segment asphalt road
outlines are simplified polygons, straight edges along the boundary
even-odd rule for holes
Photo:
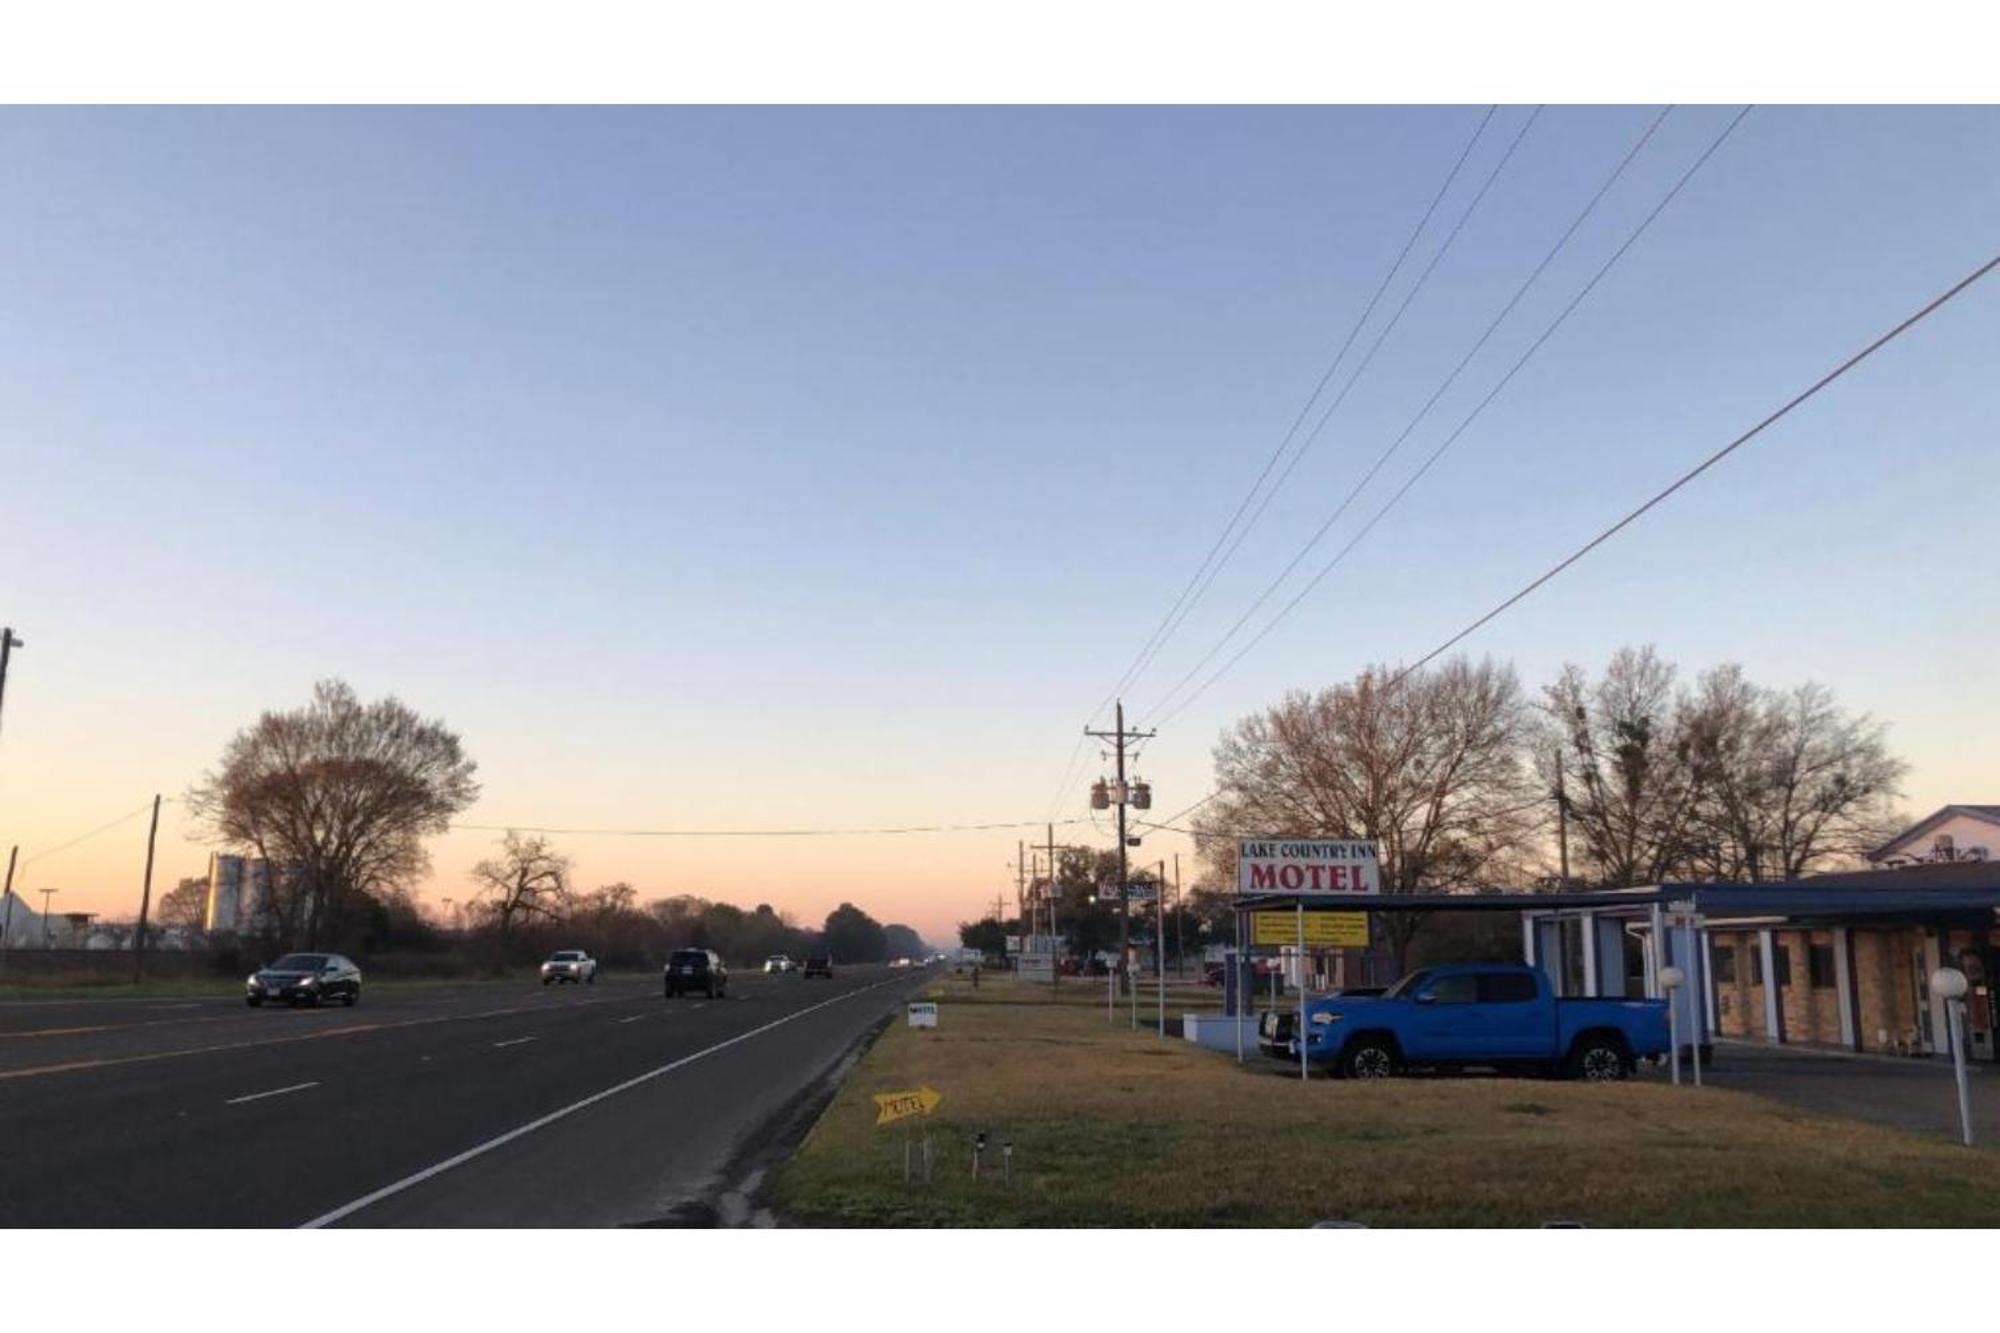
[[[366,989],[359,1007],[249,1009],[238,999],[0,1003],[0,1226],[599,1226],[655,1221],[713,1190],[725,1165],[765,1134],[774,1118],[821,1081],[855,1040],[927,979],[924,969],[845,968],[832,981],[735,973],[725,999],[662,999],[658,982],[613,979],[591,987],[483,984],[443,989]]]

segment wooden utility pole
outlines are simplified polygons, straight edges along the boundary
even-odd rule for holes
[[[1181,978],[1184,972],[1184,939],[1182,885],[1179,854],[1175,853],[1173,857],[1174,867],[1174,892],[1176,911],[1175,949],[1176,977]]]
[[[10,653],[13,648],[25,646],[24,641],[16,637],[11,627],[0,627],[0,704],[4,704],[4,694]]]
[[[1118,858],[1119,862],[1120,948],[1117,966],[1129,986],[1133,981],[1129,973],[1130,931],[1127,811],[1130,796],[1126,771],[1127,746],[1129,742],[1154,736],[1155,732],[1128,732],[1125,727],[1122,700],[1116,703],[1115,730],[1110,733],[1086,729],[1086,735],[1113,741],[1115,746]]]
[[[153,804],[147,844],[147,849],[142,889],[142,901],[134,943],[134,985],[142,979],[150,902],[150,888],[154,864],[156,839],[161,801],[160,795],[156,794]]]
[[[1567,805],[1562,751],[1559,745],[1555,752],[1556,776],[1555,798],[1558,809],[1560,888],[1566,890],[1569,886],[1570,873],[1567,840]]]
[[[9,945],[13,900],[12,887],[18,854],[18,845],[14,845],[10,851],[4,889],[0,889],[0,902],[4,902],[4,909],[0,909],[0,965],[3,965]]]

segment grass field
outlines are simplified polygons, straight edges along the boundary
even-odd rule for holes
[[[1078,982],[1059,1000],[1004,980],[988,980],[978,992],[950,978],[933,988],[942,1014],[936,1031],[891,1025],[857,1067],[772,1189],[779,1210],[803,1224],[873,1226],[1298,1226],[1333,1217],[1380,1226],[1536,1226],[1556,1218],[1600,1226],[1991,1226],[2000,1223],[2000,1156],[1850,1121],[1808,1115],[1747,1094],[1638,1082],[1610,1086],[1477,1077],[1358,1082],[1286,1078],[1269,1063],[1240,1071],[1231,1058],[1105,1021],[1103,991]],[[903,1182],[904,1124],[876,1129],[871,1094],[928,1084],[944,1095],[929,1125],[935,1168],[930,1184]],[[971,1180],[971,1136],[985,1130],[990,1144],[982,1180]],[[1002,1184],[999,1144],[1014,1143],[1014,1184]]]

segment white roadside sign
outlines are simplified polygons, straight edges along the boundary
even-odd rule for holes
[[[908,1026],[912,1028],[933,1028],[937,1027],[938,1007],[934,1002],[913,1002],[908,1005]]]
[[[1238,893],[1249,895],[1285,894],[1351,896],[1380,894],[1380,871],[1376,843],[1365,840],[1333,839],[1243,839],[1239,841]]]

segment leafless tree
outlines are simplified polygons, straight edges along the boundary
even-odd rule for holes
[[[205,928],[208,882],[206,877],[190,877],[180,879],[176,886],[161,897],[158,908],[157,921],[161,927],[199,932]]]
[[[1884,727],[1865,715],[1849,716],[1836,705],[1829,690],[1812,682],[1784,691],[1754,685],[1734,663],[1706,672],[1683,709],[1683,731],[1700,800],[1695,815],[1695,861],[1700,872],[1719,878],[1755,880],[1796,877],[1838,862],[1856,860],[1900,825],[1894,804],[1906,765],[1888,752]]]
[[[1217,879],[1233,884],[1237,839],[1244,836],[1365,838],[1378,843],[1385,894],[1407,894],[1480,884],[1496,877],[1531,837],[1538,802],[1523,761],[1526,717],[1522,694],[1511,667],[1456,659],[1391,685],[1394,669],[1373,666],[1350,682],[1312,694],[1295,691],[1274,707],[1241,720],[1214,751],[1217,796],[1196,820],[1198,848]],[[1421,913],[1390,913],[1385,928],[1400,968],[1422,920]]]
[[[503,940],[518,926],[539,919],[549,921],[561,919],[570,899],[569,859],[557,853],[545,837],[538,835],[525,837],[511,829],[501,841],[501,856],[481,861],[471,871],[478,897]]]
[[[392,696],[364,705],[346,683],[330,680],[316,684],[310,704],[290,712],[268,712],[227,744],[220,766],[206,775],[188,792],[188,808],[207,831],[230,847],[253,851],[273,864],[273,891],[281,896],[280,927],[288,942],[314,947],[340,936],[355,898],[374,887],[406,883],[428,866],[421,839],[447,830],[451,817],[477,799],[474,762],[464,756],[459,738],[438,721],[423,719]]]
[[[1571,664],[1543,693],[1544,730],[1549,743],[1536,749],[1563,765],[1569,829],[1582,877],[1605,887],[1654,884],[1671,877],[1688,863],[1696,835],[1693,827],[1700,791],[1690,764],[1683,714],[1678,701],[1675,670],[1650,647],[1619,649],[1598,681],[1591,682],[1581,668]]]

